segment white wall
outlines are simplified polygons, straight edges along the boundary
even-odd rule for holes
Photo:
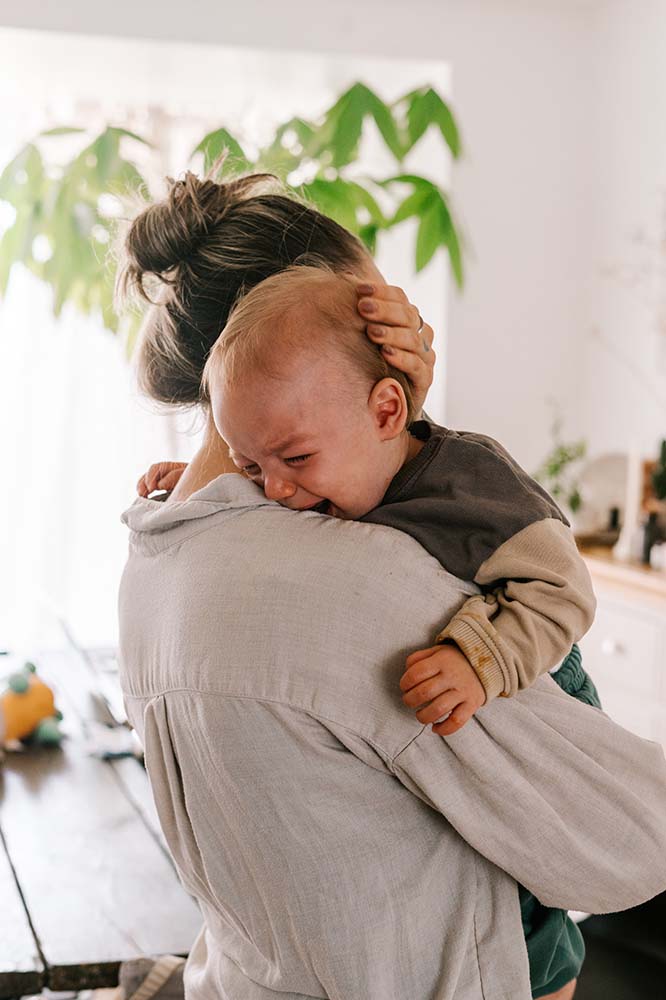
[[[534,471],[550,446],[551,400],[556,400],[567,415],[565,433],[578,437],[577,402],[583,392],[576,349],[586,325],[585,274],[589,269],[594,236],[591,191],[593,177],[587,132],[591,111],[586,72],[590,19],[587,9],[565,4],[472,3],[458,9],[443,35],[452,66],[454,102],[464,128],[467,155],[454,174],[454,190],[470,240],[469,280],[462,296],[453,300],[448,341],[447,419],[452,426],[481,431],[499,438],[529,471]]]
[[[666,435],[666,3],[662,0],[645,0],[632,4],[612,0],[595,22],[594,47],[590,54],[594,114],[590,142],[593,161],[597,240],[589,286],[589,323],[583,340],[584,380],[589,389],[582,399],[581,420],[595,452],[637,449],[646,457],[656,457],[658,440]]]

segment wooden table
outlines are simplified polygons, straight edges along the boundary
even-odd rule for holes
[[[55,992],[117,985],[119,963],[142,955],[187,954],[202,922],[198,909],[180,885],[161,834],[145,771],[140,761],[131,757],[106,761],[90,755],[87,744],[91,720],[100,717],[95,697],[99,685],[93,659],[72,648],[35,657],[39,675],[53,686],[67,736],[60,749],[45,748],[7,754],[0,766],[0,998],[18,997],[47,987]],[[3,655],[0,659],[1,677],[20,666],[22,662]]]

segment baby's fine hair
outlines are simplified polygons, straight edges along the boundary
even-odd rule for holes
[[[284,377],[285,361],[298,354],[344,358],[349,361],[358,380],[370,388],[384,378],[394,378],[404,390],[408,410],[407,423],[416,418],[411,381],[405,374],[388,363],[379,347],[367,339],[365,322],[358,313],[356,283],[352,276],[324,267],[299,266],[287,269],[263,281],[244,296],[232,312],[226,326],[211,350],[202,379],[202,399],[207,402],[214,387],[236,385],[250,375],[261,374],[277,378]]]
[[[294,265],[325,265],[336,271],[353,270],[369,255],[357,237],[307,204],[297,201],[271,174],[253,174],[224,181],[214,180],[220,165],[219,160],[203,179],[188,171],[182,180],[167,178],[168,190],[164,200],[144,206],[127,228],[120,256],[115,299],[121,307],[133,295],[150,304],[141,332],[136,369],[141,389],[157,401],[184,406],[201,403],[200,384],[205,361],[239,297],[270,276]]]

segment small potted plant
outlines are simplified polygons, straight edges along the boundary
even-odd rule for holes
[[[579,486],[580,464],[587,453],[587,443],[583,439],[572,442],[563,442],[561,434],[563,418],[556,414],[551,429],[553,446],[534,475],[535,479],[545,487],[572,521],[582,505],[583,501]]]

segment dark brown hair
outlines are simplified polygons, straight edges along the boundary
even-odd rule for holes
[[[172,404],[191,405],[200,402],[200,382],[206,359],[237,300],[262,280],[291,266],[323,264],[336,271],[352,269],[368,254],[361,242],[347,230],[309,206],[286,194],[276,178],[268,174],[256,174],[221,182],[187,172],[182,180],[167,178],[168,192],[163,200],[147,206],[132,220],[124,240],[117,280],[117,301],[122,304],[133,292],[150,304],[143,326],[138,354],[138,375],[141,388],[155,400]]]

